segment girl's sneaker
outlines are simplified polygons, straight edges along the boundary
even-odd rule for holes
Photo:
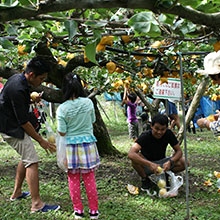
[[[99,215],[98,209],[97,211],[90,211],[92,210],[89,211],[90,219],[98,219]]]
[[[80,219],[82,219],[84,217],[84,213],[83,212],[81,213],[76,212],[78,211],[74,211],[75,220]]]

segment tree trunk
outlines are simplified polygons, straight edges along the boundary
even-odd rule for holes
[[[97,106],[97,100],[94,98],[92,98],[92,100],[94,104],[95,111],[96,117],[96,121],[94,124],[94,134],[98,141],[97,144],[98,150],[100,155],[108,154],[109,155],[118,154],[119,152],[112,144],[111,140],[104,122],[102,119],[100,112]]]
[[[185,124],[186,128],[187,128],[191,120],[192,120],[195,113],[200,103],[200,100],[205,91],[206,88],[209,82],[209,78],[208,77],[203,80],[198,87],[196,92],[193,98],[188,111],[187,110],[187,114],[185,118]],[[179,141],[182,142],[184,135],[184,126],[182,125],[179,131],[178,136]]]
[[[135,92],[137,95],[141,100],[147,108],[149,111],[152,119],[156,114],[157,114],[159,109],[159,105],[161,101],[160,99],[155,99],[152,104],[148,102],[148,101],[145,97],[145,96],[140,89],[136,88]]]

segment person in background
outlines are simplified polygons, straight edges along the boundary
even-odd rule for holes
[[[216,52],[212,52],[207,55],[204,59],[204,61],[203,66],[204,64],[204,70],[197,70],[196,72],[210,77],[214,84],[216,84],[220,85],[220,51]],[[197,125],[201,128],[207,128],[207,129],[220,134],[220,114],[218,111],[217,114],[213,115],[213,116],[211,121],[208,117],[206,118],[201,118],[197,120]]]
[[[185,104],[185,116],[187,113],[189,108],[192,101],[192,97],[193,99],[192,95],[190,98],[189,94],[188,94],[184,92]],[[187,128],[188,132],[191,133],[191,130],[192,128],[193,134],[196,134],[196,130],[193,119],[190,121],[190,123]]]
[[[182,151],[176,137],[170,129],[168,129],[168,117],[162,114],[158,114],[153,117],[151,125],[151,129],[144,132],[140,135],[128,152],[128,156],[132,163],[133,168],[135,169],[141,178],[141,190],[146,191],[153,187],[153,183],[148,176],[154,173],[158,175],[158,167],[160,166],[166,171],[170,170],[176,173],[185,170],[185,160],[182,155]],[[169,143],[174,151],[173,155],[170,157],[166,157],[166,150]]]
[[[147,112],[143,112],[140,116],[142,120],[143,126],[142,124],[143,132],[148,130],[151,129],[150,123],[149,120],[149,116]]]
[[[2,90],[4,86],[1,82],[2,81],[2,77],[0,77],[0,93],[1,91]],[[1,136],[0,137],[0,144],[4,144],[5,142]]]
[[[175,127],[176,125],[177,127],[178,131],[180,128],[180,119],[178,115],[178,112],[176,106],[176,101],[172,100],[173,99],[168,99],[168,115],[171,120],[170,130],[171,129],[172,131]]]
[[[0,131],[3,139],[21,155],[21,161],[18,163],[15,180],[14,190],[10,198],[11,201],[23,199],[30,195],[31,195],[32,202],[31,211],[34,212],[46,212],[50,210],[57,210],[61,207],[58,205],[48,205],[43,202],[40,197],[39,190],[38,156],[37,155],[32,138],[38,142],[40,146],[48,152],[54,152],[56,147],[47,141],[39,134],[35,130],[30,121],[30,115],[29,108],[31,103],[30,96],[30,86],[36,87],[40,86],[47,77],[47,75],[50,70],[48,64],[43,58],[38,56],[31,59],[25,70],[22,74],[16,74],[10,77],[4,86],[0,94]],[[22,192],[22,186],[25,176],[29,187],[30,192]],[[39,101],[40,97],[38,97]]]
[[[86,190],[87,196],[89,203],[89,211],[90,219],[98,219],[99,215],[98,206],[98,198],[95,177],[95,170],[100,163],[99,155],[96,144],[96,139],[93,133],[93,124],[95,121],[95,112],[93,103],[90,99],[85,97],[85,93],[81,84],[81,81],[78,75],[73,73],[68,73],[64,78],[62,90],[63,91],[64,101],[57,109],[57,119],[58,125],[57,130],[61,136],[65,136],[67,158],[68,178],[70,194],[73,204],[75,219],[80,219],[84,217],[84,208],[81,200],[80,181],[81,174]]]
[[[136,116],[137,102],[136,104],[137,96],[135,93],[132,93],[128,94],[128,90],[125,86],[124,91],[124,96],[122,102],[122,107],[125,103],[128,107],[127,108],[127,120],[128,124],[129,138],[134,140],[134,142],[137,138],[139,134],[138,133],[138,120]]]
[[[1,82],[2,81],[2,77],[0,77],[0,93],[1,91],[2,90],[4,86]]]

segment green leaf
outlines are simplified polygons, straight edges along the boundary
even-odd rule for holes
[[[29,25],[36,28],[37,30],[42,31],[44,28],[41,22],[39,21],[26,21],[25,24],[28,25]]]
[[[89,21],[85,22],[86,25],[92,27],[98,27],[96,28],[100,27],[104,27],[107,23],[108,22],[104,22],[92,21]]]
[[[33,41],[25,41],[22,43],[26,45],[25,46],[24,52],[31,53],[32,49],[35,45],[35,42]]]
[[[88,43],[85,48],[85,53],[88,59],[92,62],[96,64],[98,64],[96,60],[96,42],[91,42],[93,43]]]
[[[128,21],[128,25],[132,27],[133,28],[135,32],[137,32],[141,34],[146,34],[150,36],[156,36],[160,35],[160,30],[156,21],[153,16],[152,12],[141,12],[143,13],[139,13],[131,17],[132,18]]]
[[[196,27],[193,23],[189,22],[190,23],[185,23],[180,27],[180,31],[185,35],[188,33],[190,33],[196,30]]]
[[[201,3],[201,1],[192,0],[194,1],[190,0],[179,0],[180,4],[181,4],[185,6],[189,6],[193,8],[194,8],[198,7]]]
[[[148,34],[148,36],[153,37],[157,37],[161,35],[161,33],[160,28],[156,25],[151,25],[151,28]]]
[[[19,0],[19,2],[20,4],[25,6],[30,5],[30,1],[28,0]]]
[[[19,3],[20,2],[16,0],[16,1],[11,0],[8,0],[4,1],[4,4],[0,4],[0,8],[9,8],[16,7]]]
[[[0,45],[5,49],[9,49],[14,47],[14,45],[8,40],[4,38],[0,37]]]
[[[103,31],[101,30],[93,30],[94,36],[94,38],[99,39],[101,38],[101,35]]]
[[[17,30],[15,26],[13,25],[11,25],[9,24],[6,29],[9,35],[10,34],[17,34]]]
[[[22,35],[18,36],[17,40],[18,39],[20,41],[26,40],[27,39],[31,39],[31,36],[27,33],[23,33]]]
[[[67,31],[68,31],[69,39],[73,38],[76,34],[77,32],[77,23],[75,21],[71,20],[66,20],[65,22],[64,20],[64,25]]]

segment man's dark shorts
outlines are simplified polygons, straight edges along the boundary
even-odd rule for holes
[[[170,160],[171,157],[167,157],[165,158],[164,158],[160,160],[154,161],[150,161],[157,164],[159,164],[163,169],[163,164]],[[144,166],[144,169],[147,176],[148,174],[148,176],[154,173],[147,167],[149,166]]]

